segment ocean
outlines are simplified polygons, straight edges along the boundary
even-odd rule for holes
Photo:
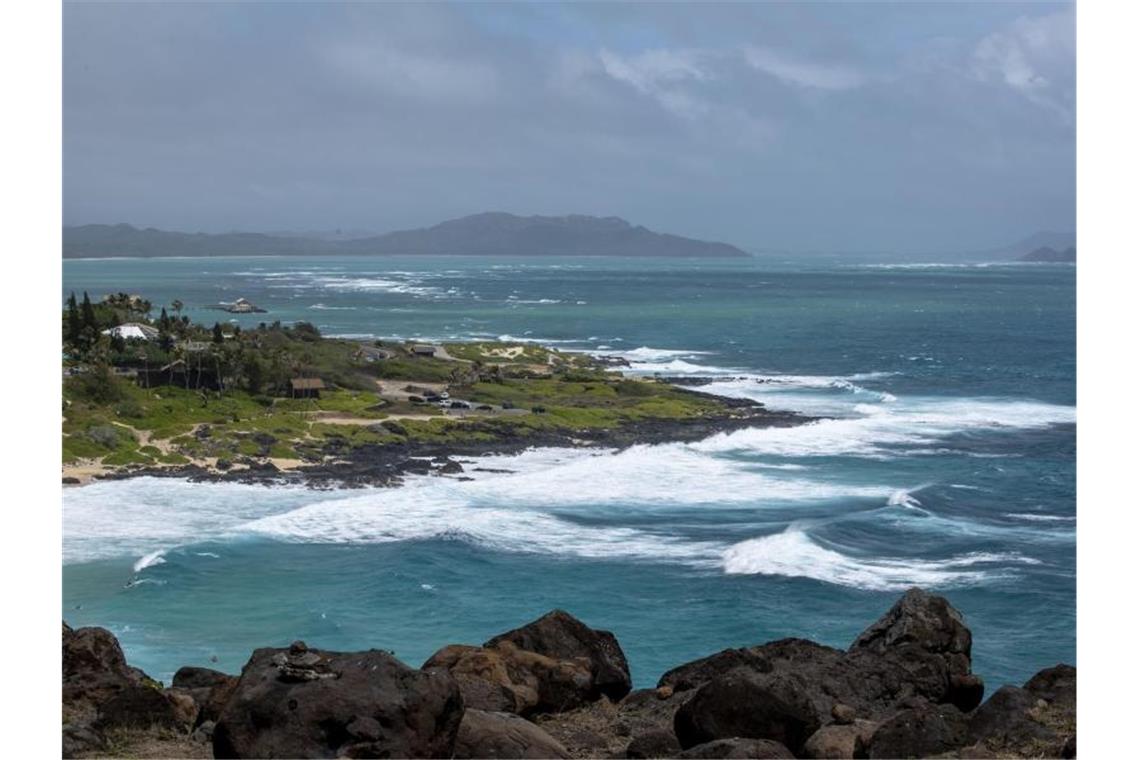
[[[166,682],[181,664],[239,671],[253,648],[303,641],[332,649],[384,648],[414,667],[447,643],[478,643],[558,607],[616,635],[629,659],[635,686],[651,686],[667,668],[724,649],[796,635],[843,648],[912,584],[943,594],[964,613],[974,634],[974,667],[991,690],[1061,661],[1075,663],[1075,267],[1063,265],[987,264],[882,264],[840,256],[708,260],[361,257],[69,260],[64,263],[63,293],[139,292],[158,305],[180,299],[191,318],[208,323],[233,316],[206,307],[243,296],[269,312],[236,317],[238,323],[309,320],[327,335],[436,340],[507,339],[628,358],[633,372],[704,376],[709,391],[827,418],[798,428],[741,430],[697,442],[601,451],[543,449],[465,462],[470,481],[412,476],[402,488],[322,491],[145,478],[65,489],[62,616],[70,625],[103,625],[118,635],[130,662]]]

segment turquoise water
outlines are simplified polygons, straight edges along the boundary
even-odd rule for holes
[[[204,307],[241,296],[270,310],[239,322],[311,320],[327,334],[463,339],[505,336],[630,358],[635,372],[707,376],[712,391],[830,417],[814,425],[784,430],[745,430],[700,441],[605,452],[543,450],[467,463],[473,481],[412,477],[403,489],[328,491],[143,479],[65,490],[63,614],[70,624],[103,624],[119,635],[131,661],[161,679],[186,663],[238,670],[254,647],[300,639],[327,648],[385,647],[415,666],[447,642],[476,643],[558,606],[616,634],[629,657],[636,684],[649,685],[670,666],[721,649],[795,634],[842,647],[911,584],[938,590],[965,612],[975,635],[975,668],[989,683],[1020,682],[1040,668],[1075,657],[1075,269],[1058,265],[877,265],[838,258],[704,262],[592,259],[346,258],[67,261],[63,291],[141,292],[157,304],[179,298],[197,321],[229,316]]]

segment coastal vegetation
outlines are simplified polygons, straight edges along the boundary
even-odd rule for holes
[[[119,293],[94,303],[87,294],[68,297],[63,316],[63,460],[66,476],[79,479],[110,473],[190,465],[217,473],[264,465],[288,469],[343,460],[364,447],[421,445],[492,446],[497,442],[539,442],[552,435],[584,439],[641,424],[738,417],[738,405],[652,379],[626,377],[591,357],[530,344],[492,341],[431,345],[400,341],[363,341],[324,337],[311,323],[262,323],[245,331],[232,324],[195,325],[183,314],[181,302],[156,308],[143,297]]]

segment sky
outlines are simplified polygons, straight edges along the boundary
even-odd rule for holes
[[[189,231],[405,230],[480,211],[618,216],[658,231],[724,241],[752,250],[965,251],[1004,246],[1037,231],[1075,229],[1075,18],[1072,4],[1024,3],[490,4],[82,3],[64,4],[63,132],[64,224],[119,223]]]

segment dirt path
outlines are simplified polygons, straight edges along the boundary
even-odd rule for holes
[[[328,424],[338,424],[368,426],[378,424],[390,420],[422,420],[441,419],[443,415],[404,413],[389,414],[383,418],[373,418],[357,417],[334,412],[315,412],[312,417],[306,417],[313,421]]]

